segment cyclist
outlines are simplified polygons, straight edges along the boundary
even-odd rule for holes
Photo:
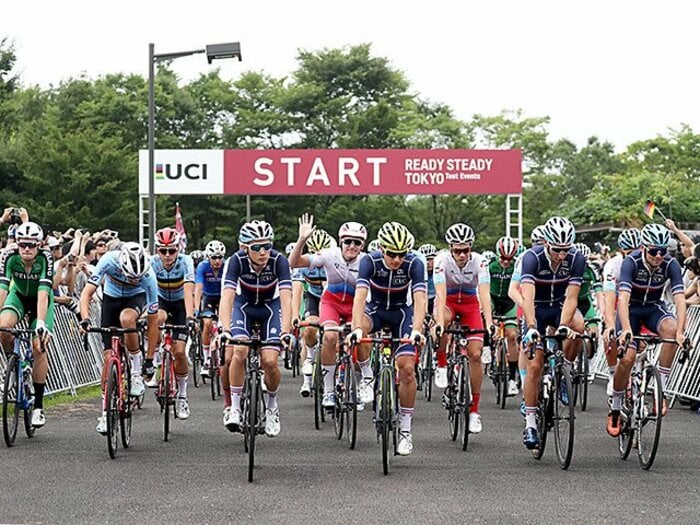
[[[43,240],[43,230],[35,222],[25,222],[15,227],[16,246],[3,250],[0,259],[0,327],[13,328],[26,316],[31,327],[36,334],[32,342],[34,364],[33,371],[34,407],[31,416],[31,424],[38,428],[45,425],[45,416],[43,406],[43,399],[49,364],[47,354],[41,351],[41,341],[46,348],[53,326],[54,319],[53,278],[53,259],[49,250],[40,248],[40,244]],[[11,354],[13,347],[12,334],[2,332],[0,336],[0,341],[6,354]]]
[[[568,219],[554,216],[544,224],[545,245],[534,247],[524,253],[522,264],[521,291],[523,299],[523,313],[527,328],[523,341],[524,352],[551,326],[566,332],[567,338],[563,346],[566,362],[571,366],[577,354],[579,341],[570,340],[575,336],[575,332],[583,333],[584,325],[582,314],[576,310],[585,264],[584,256],[573,247],[575,239],[575,227]],[[543,346],[537,343],[535,357],[527,362],[527,372],[524,384],[524,395],[526,418],[523,442],[528,449],[536,449],[539,445],[539,438],[536,428],[536,416],[540,381],[543,363]],[[560,393],[562,402],[567,403],[569,393],[563,390]]]
[[[288,341],[288,335],[291,330],[291,276],[288,262],[284,255],[273,248],[274,232],[269,223],[257,219],[243,225],[239,232],[238,241],[241,248],[228,259],[225,274],[219,311],[221,324],[229,337],[233,339],[232,356],[229,347],[226,348],[226,363],[229,363],[231,406],[229,410],[224,409],[224,425],[231,431],[239,431],[241,423],[240,400],[243,388],[248,347],[235,345],[235,339],[250,340],[253,323],[261,323],[261,337],[262,341],[279,342],[283,339]],[[270,437],[276,437],[281,430],[277,395],[280,382],[280,371],[278,366],[279,346],[264,346],[260,352],[260,360],[264,373],[264,381],[267,386],[265,420],[265,433]]]
[[[603,312],[604,308],[604,302],[602,290],[602,279],[599,270],[590,260],[591,250],[585,243],[576,243],[575,247],[584,257],[586,263],[578,299],[578,310],[583,314],[585,328],[594,342],[587,357],[589,364],[589,372],[588,381],[592,382],[596,376],[591,362],[595,353],[598,334],[598,321],[594,321],[598,316],[598,312]],[[595,303],[590,299],[595,298]]]
[[[292,318],[296,320],[300,319],[302,300],[304,301],[304,320],[311,323],[318,323],[320,302],[324,289],[324,284],[326,280],[326,274],[324,268],[296,268],[292,273],[293,296],[292,313]],[[304,329],[304,359],[301,371],[303,378],[300,394],[304,397],[309,397],[311,390],[311,384],[313,369],[313,362],[318,341],[318,329],[309,326]],[[316,228],[306,241],[306,246],[309,253],[318,254],[325,249],[330,249],[335,243],[334,239],[324,230]],[[329,406],[329,396],[324,396],[325,406]],[[332,373],[330,377],[332,383]]]
[[[190,257],[192,258],[195,270],[197,269],[200,264],[200,263],[204,261],[206,256],[205,252],[199,250],[195,250],[191,252]]]
[[[367,246],[367,253],[370,253],[374,251],[378,251],[382,249],[381,248],[380,243],[378,239],[373,239],[375,240],[370,241]]]
[[[448,228],[445,234],[445,239],[449,247],[449,251],[442,251],[436,258],[433,275],[436,290],[435,313],[435,324],[445,329],[457,315],[461,316],[461,325],[476,330],[483,330],[482,310],[489,331],[493,326],[490,296],[490,279],[487,262],[480,254],[471,251],[475,237],[473,229],[464,223],[455,223]],[[467,349],[470,362],[470,378],[472,389],[472,403],[469,408],[469,432],[478,433],[483,430],[479,408],[483,371],[480,360],[484,341],[483,334],[470,334],[467,338],[468,342]],[[437,365],[435,385],[440,388],[446,388],[448,383],[446,347],[449,339],[444,337],[440,340],[437,352]]]
[[[362,259],[357,280],[357,291],[354,298],[352,321],[353,331],[349,337],[350,343],[387,326],[391,327],[393,338],[410,338],[413,343],[422,345],[425,339],[421,332],[427,308],[425,267],[420,257],[410,251],[413,243],[412,236],[405,226],[397,222],[388,222],[383,224],[378,233],[382,251],[375,251]],[[396,350],[395,356],[399,380],[398,394],[399,400],[399,432],[397,450],[398,455],[409,455],[413,448],[411,428],[411,420],[414,412],[417,386],[414,366],[416,349],[413,344],[401,344]],[[363,344],[363,355],[368,355],[370,351],[369,345]],[[363,369],[363,383],[367,382],[368,377]],[[412,296],[412,304],[408,305],[409,289]],[[370,387],[373,382],[372,376],[369,380]],[[371,300],[367,301],[371,291]]]
[[[203,261],[196,269],[194,305],[196,309],[194,313],[195,317],[202,317],[202,344],[204,361],[200,375],[209,378],[211,361],[211,340],[212,316],[217,315],[221,293],[221,285],[223,274],[223,262],[226,252],[225,244],[217,240],[212,240],[207,244],[204,252],[207,260]],[[223,386],[227,387],[228,377],[224,374],[225,378]]]
[[[102,257],[83,290],[80,300],[80,309],[82,318],[81,327],[84,332],[90,326],[89,311],[91,299],[104,279],[105,283],[102,296],[101,327],[112,327],[136,328],[136,324],[144,309],[148,315],[147,333],[148,337],[148,355],[154,355],[159,335],[158,324],[158,286],[147,252],[139,243],[127,242],[117,251],[109,251]],[[131,365],[131,396],[141,396],[144,392],[144,385],[141,373],[141,355],[137,333],[129,333],[124,336],[126,348],[128,349]],[[107,363],[110,355],[111,339],[110,334],[103,334],[104,354],[104,362]],[[96,429],[99,434],[107,433],[106,412],[103,410]],[[102,377],[103,395],[106,382],[107,368],[103,366]]]
[[[427,274],[427,293],[428,305],[427,310],[431,316],[434,309],[435,295],[436,297],[433,275],[434,264],[438,251],[435,245],[428,243],[420,246],[418,252],[425,257]]]
[[[608,371],[607,396],[612,399],[615,369],[617,365],[617,348],[612,336],[615,332],[615,325],[620,269],[624,258],[635,250],[639,249],[641,245],[641,231],[636,228],[630,228],[622,231],[618,237],[618,253],[605,263],[603,271],[604,285],[603,284],[605,304],[604,308],[605,328],[603,339],[609,347],[606,353],[606,358],[608,365]]]
[[[671,371],[672,362],[678,347],[685,343],[686,306],[685,302],[681,268],[677,260],[668,253],[668,247],[670,240],[670,232],[665,226],[658,224],[646,224],[641,231],[641,248],[626,256],[622,263],[620,271],[616,329],[619,335],[618,345],[624,344],[628,337],[639,334],[643,326],[664,338],[676,339],[677,345],[663,342],[658,360],[658,368],[661,379],[661,386],[663,391]],[[608,416],[607,432],[615,438],[620,432],[620,413],[621,403],[636,356],[636,344],[631,342],[626,353],[619,361],[615,372],[611,410]],[[668,282],[676,310],[676,316],[669,312],[662,298],[664,289]],[[664,398],[662,416],[666,415],[667,403]]]
[[[488,268],[490,279],[490,293],[493,315],[511,317],[515,318],[517,314],[517,307],[508,294],[511,278],[513,274],[514,260],[520,246],[517,240],[505,235],[496,242],[496,249],[497,257],[489,264]],[[509,371],[508,390],[508,395],[514,396],[518,394],[518,386],[516,380],[516,375],[518,368],[518,348],[517,344],[518,328],[517,319],[505,322],[505,337],[507,341],[508,367]]]
[[[294,267],[324,268],[326,275],[326,288],[321,297],[319,309],[320,324],[325,327],[338,326],[345,321],[350,323],[353,313],[353,300],[356,293],[356,283],[362,258],[368,255],[361,252],[367,237],[367,230],[362,224],[355,222],[345,222],[340,226],[338,234],[340,246],[325,249],[318,253],[301,254],[302,248],[314,231],[313,216],[305,213],[299,220],[299,237],[290,256],[290,264]],[[321,360],[324,376],[324,393],[322,402],[324,406],[333,406],[336,402],[333,382],[338,344],[338,332],[325,330],[323,335]],[[373,373],[371,368],[368,349],[360,347],[357,354],[358,363],[362,373],[362,379],[359,384],[358,391],[360,404],[373,401]]]

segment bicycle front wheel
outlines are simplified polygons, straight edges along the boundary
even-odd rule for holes
[[[497,403],[499,403],[501,409],[505,409],[506,399],[508,392],[508,359],[506,342],[503,338],[499,344],[498,356],[499,362],[497,372],[498,381],[497,388]]]
[[[634,433],[632,426],[632,422],[633,418],[632,414],[633,406],[631,400],[631,392],[629,387],[628,387],[623,398],[620,414],[621,422],[621,431],[618,437],[618,450],[622,460],[626,460],[631,452]]]
[[[119,435],[118,436],[119,416],[119,376],[117,364],[113,361],[109,368],[107,379],[107,384],[105,393],[107,402],[106,408],[107,438],[109,455],[113,460],[117,454]]]
[[[579,386],[579,405],[582,412],[586,411],[587,407],[588,385],[589,366],[588,355],[588,347],[592,344],[589,340],[584,340],[582,356],[582,373]]]
[[[389,450],[392,428],[392,419],[393,415],[391,390],[393,387],[393,382],[392,371],[386,367],[381,370],[380,397],[379,406],[380,410],[382,456],[383,471],[384,475],[388,475],[389,465]]]
[[[570,396],[572,389],[571,374],[568,366],[561,365],[554,377],[554,427],[555,447],[561,468],[565,470],[569,467],[573,455],[575,421],[573,400],[569,397],[567,400],[565,392]]]
[[[319,430],[321,422],[325,420],[322,404],[323,382],[323,370],[321,364],[321,352],[317,351],[315,355],[312,382],[312,388],[314,399],[314,421],[316,430]]]
[[[460,411],[457,405],[458,372],[453,364],[448,367],[448,385],[445,394],[445,403],[448,413],[448,420],[451,440],[455,442],[459,433],[460,423]]]
[[[428,335],[426,338],[426,343],[423,350],[423,358],[421,364],[421,379],[423,383],[423,394],[426,401],[430,402],[432,397],[432,390],[434,370],[433,363],[434,342],[432,336]]]
[[[344,404],[344,408],[346,420],[346,435],[350,449],[354,449],[356,444],[357,428],[357,379],[353,367],[351,366],[346,378],[346,383]]]
[[[214,350],[211,352],[210,363],[209,381],[210,383],[210,392],[212,401],[216,401],[217,396],[220,378],[219,374],[220,372],[218,356],[218,350]]]
[[[333,383],[335,388],[336,399],[333,414],[335,434],[337,439],[341,440],[343,435],[346,406],[344,402],[346,397],[346,376],[349,375],[345,369],[345,363],[341,363],[336,366],[334,374],[334,379]]]
[[[551,420],[553,410],[552,407],[551,396],[553,395],[551,391],[544,391],[549,387],[545,385],[543,379],[540,379],[537,410],[536,417],[537,431],[539,439],[539,446],[532,450],[533,456],[539,461],[542,457],[546,448],[548,428],[548,420]]]
[[[459,395],[457,405],[463,419],[461,440],[462,444],[462,450],[465,452],[468,446],[469,434],[469,425],[468,421],[469,417],[469,410],[472,400],[472,395],[468,361],[466,357],[463,357],[460,368],[458,389]]]
[[[160,385],[162,397],[163,427],[163,437],[164,441],[168,441],[170,426],[170,406],[172,401],[171,392],[171,356],[169,352],[164,352],[161,371],[162,371],[161,383]]]
[[[12,354],[7,364],[3,389],[2,409],[3,427],[3,435],[7,447],[11,447],[15,442],[18,427],[20,407],[19,406],[19,389],[18,385],[19,369],[19,360],[17,354]]]
[[[252,483],[255,460],[255,442],[258,428],[260,388],[260,376],[254,372],[250,372],[248,377],[249,387],[249,392],[248,405],[245,434],[248,452],[248,481]]]
[[[650,364],[644,369],[638,398],[635,405],[637,423],[638,447],[638,454],[641,467],[646,470],[650,469],[653,464],[658,448],[661,430],[662,420],[663,394],[660,375],[657,368]]]

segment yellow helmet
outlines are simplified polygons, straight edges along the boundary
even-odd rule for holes
[[[387,250],[397,252],[407,252],[411,249],[413,242],[413,237],[405,226],[397,222],[386,222],[379,230],[377,237],[381,246]]]

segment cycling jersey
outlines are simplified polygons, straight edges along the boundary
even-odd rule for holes
[[[621,265],[624,257],[620,252],[605,263],[603,271],[603,290],[618,293],[618,288]]]
[[[191,257],[187,255],[180,253],[175,260],[171,269],[166,269],[161,256],[157,255],[151,258],[151,265],[156,277],[158,288],[158,294],[161,299],[170,302],[180,301],[184,299],[184,285],[187,283],[194,283],[194,265]]]
[[[326,289],[323,295],[330,295],[342,302],[351,302],[354,296],[361,260],[368,255],[362,253],[355,259],[351,261],[346,261],[342,254],[341,247],[333,247],[335,248],[324,249],[319,253],[309,254],[309,268],[324,268],[326,275]]]
[[[45,291],[48,295],[48,306],[45,321],[46,326],[50,332],[53,328],[54,313],[52,288],[53,280],[53,259],[49,251],[40,249],[28,272],[18,250],[4,250],[0,258],[0,289],[9,292],[1,311],[13,311],[20,321],[27,315],[30,321],[30,327],[35,329],[37,314],[37,299],[39,291]]]
[[[229,258],[224,279],[224,289],[230,289],[235,290],[236,296],[242,299],[243,303],[257,305],[271,302],[278,298],[280,290],[291,290],[292,286],[290,270],[287,259],[278,251],[273,249],[265,266],[257,273],[253,268],[250,259],[244,250],[239,250]]]
[[[315,297],[320,298],[324,290],[324,284],[326,280],[326,274],[324,268],[297,268],[292,271],[292,281],[301,282],[306,284],[305,295],[309,294]]]
[[[147,310],[150,315],[158,312],[158,285],[152,268],[148,269],[144,276],[136,280],[128,279],[121,269],[118,259],[119,251],[111,251],[101,257],[94,271],[91,275],[88,282],[98,287],[105,277],[104,295],[115,298],[134,297],[145,292]]]
[[[463,268],[459,267],[455,259],[449,251],[442,251],[437,256],[435,260],[433,274],[435,284],[445,284],[447,289],[447,301],[459,303],[467,301],[469,297],[476,298],[479,284],[490,284],[490,279],[487,261],[478,253],[472,252],[469,259]]]
[[[412,253],[408,253],[404,258],[400,266],[395,270],[389,269],[384,263],[384,255],[377,251],[363,258],[360,264],[359,273],[356,284],[358,289],[365,288],[371,292],[371,302],[387,309],[394,307],[408,305],[409,287],[413,293],[427,290],[425,274],[425,268],[421,259]]]
[[[602,291],[602,287],[601,278],[597,268],[588,262],[586,262],[581,286],[579,293],[579,300],[590,300],[591,296],[591,292],[598,293]]]
[[[653,269],[646,263],[643,250],[635,250],[623,260],[620,271],[619,292],[625,291],[630,293],[630,304],[646,305],[661,302],[665,283],[670,280],[670,290],[672,295],[684,294],[682,275],[680,265],[674,258],[667,254],[658,268]]]
[[[490,293],[492,297],[503,299],[507,299],[510,282],[514,272],[514,264],[512,263],[507,267],[503,267],[497,259],[494,259],[488,266],[488,270],[490,278]]]
[[[217,271],[212,267],[209,261],[203,261],[196,267],[195,284],[202,284],[203,286],[202,293],[208,297],[219,297],[221,294],[221,286],[222,278],[224,274],[224,269],[222,265]]]
[[[573,247],[569,251],[556,270],[552,270],[551,262],[545,246],[537,246],[525,251],[522,262],[522,271],[521,284],[533,284],[535,288],[535,296],[534,301],[536,306],[562,306],[565,300],[567,287],[571,284],[581,286],[585,265],[585,260],[583,255]]]

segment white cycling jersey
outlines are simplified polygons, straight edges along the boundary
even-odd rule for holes
[[[615,292],[617,295],[621,267],[624,257],[621,253],[618,253],[605,263],[603,270],[603,290]]]
[[[456,302],[461,302],[468,296],[477,296],[478,284],[490,284],[490,275],[488,269],[488,262],[478,252],[471,252],[469,260],[463,268],[459,267],[452,254],[447,250],[439,252],[435,259],[433,273],[434,284],[446,284],[448,299]]]
[[[326,273],[326,289],[324,293],[332,294],[341,302],[350,301],[354,297],[360,262],[363,257],[367,255],[366,253],[360,253],[357,258],[352,261],[346,261],[342,254],[342,247],[333,247],[314,254],[309,254],[309,267],[314,268],[323,268]]]

